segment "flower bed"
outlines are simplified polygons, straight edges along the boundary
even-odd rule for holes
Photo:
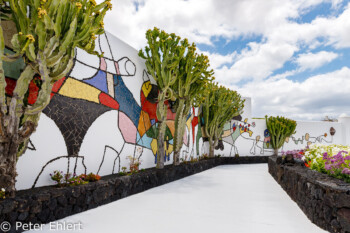
[[[310,146],[305,152],[305,158],[306,164],[311,168],[309,169],[315,170],[319,172],[324,173],[336,178],[341,179],[349,183],[350,183],[350,165],[349,167],[350,160],[350,156],[349,154],[350,150],[350,146],[334,145],[328,145],[330,146],[323,145],[319,145],[315,144]]]
[[[350,232],[350,184],[330,176],[305,167],[303,163],[298,163],[294,164],[290,163],[282,163],[281,157],[277,158],[270,157],[268,162],[269,168],[269,172],[287,193],[298,205],[311,221],[320,227],[330,232],[343,232],[341,233]]]
[[[0,202],[0,223],[7,221],[13,226],[17,222],[37,224],[35,223],[45,223],[60,219],[70,215],[78,213],[146,190],[161,185],[177,180],[214,167],[219,165],[232,164],[267,163],[268,156],[253,156],[251,157],[224,157],[202,160],[198,162],[190,163],[184,163],[175,167],[171,165],[165,167],[165,169],[159,170],[152,168],[128,176],[112,175],[102,177],[101,180],[82,185],[72,186],[67,185],[62,187],[51,186],[47,187],[42,187],[28,190],[18,191],[15,198],[7,198]],[[16,232],[13,228],[11,232]]]

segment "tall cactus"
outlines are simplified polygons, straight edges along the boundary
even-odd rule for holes
[[[139,56],[146,60],[146,66],[148,71],[153,77],[157,83],[159,90],[158,97],[157,112],[158,126],[157,145],[158,149],[157,154],[157,163],[156,167],[161,170],[164,166],[164,157],[165,153],[164,140],[166,129],[167,112],[168,108],[165,102],[169,100],[175,101],[176,99],[172,87],[175,83],[179,74],[179,63],[185,52],[188,43],[187,39],[181,40],[182,39],[173,33],[169,34],[156,28],[153,29],[146,32],[147,45],[144,50],[139,50]]]
[[[191,107],[198,107],[201,103],[202,99],[200,97],[205,90],[205,84],[212,80],[213,70],[209,70],[210,65],[208,57],[202,54],[196,54],[196,46],[193,42],[193,44],[187,48],[187,53],[181,60],[179,65],[179,69],[180,73],[176,83],[175,83],[173,88],[177,98],[176,105],[175,129],[174,138],[174,165],[179,165],[180,163],[179,156],[180,158],[180,151],[183,144],[183,137],[185,132],[186,120],[190,112]]]
[[[106,13],[112,7],[110,0],[105,1],[100,4],[96,4],[95,0],[53,0],[1,0],[1,19],[14,21],[18,33],[14,35],[11,41],[15,54],[11,55],[4,54],[4,40],[2,30],[0,32],[0,54],[1,58],[0,71],[0,188],[6,188],[13,196],[15,189],[16,163],[17,157],[23,154],[30,136],[35,131],[42,110],[48,105],[53,83],[65,76],[72,67],[76,46],[96,55],[94,51],[96,35],[104,33],[103,20]],[[11,98],[7,99],[5,92],[6,83],[3,70],[1,65],[2,61],[12,61],[21,57],[25,60],[26,67],[19,77]],[[39,74],[41,81],[38,85],[39,91],[36,102],[32,105],[27,105],[25,100],[30,82],[33,80],[35,74]]]
[[[209,141],[209,157],[214,157],[214,147],[217,143],[223,132],[224,124],[233,117],[239,115],[243,112],[244,102],[239,94],[235,91],[233,91],[222,86],[219,87],[216,83],[208,83],[207,90],[204,94],[204,102],[202,105],[201,117],[204,122],[203,131],[204,137],[208,137]]]
[[[287,137],[289,137],[296,132],[295,131],[297,125],[296,121],[286,118],[279,116],[275,117],[271,116],[269,117],[265,116],[266,124],[267,128],[270,133],[271,139],[271,145],[274,150],[274,156],[278,156],[278,149],[282,147]]]

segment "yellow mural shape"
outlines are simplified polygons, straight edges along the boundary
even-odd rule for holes
[[[152,88],[152,86],[150,82],[151,81],[148,81],[144,83],[142,87],[142,90],[145,96],[146,98],[150,92]]]
[[[168,146],[168,142],[165,142],[165,151],[166,155],[168,155],[173,152],[173,145],[169,144]],[[157,139],[153,139],[151,143],[151,146],[153,154],[156,155],[157,151]]]
[[[61,88],[59,92],[60,95],[66,96],[72,98],[88,100],[89,101],[99,103],[99,98],[98,98],[101,91],[96,88],[82,82],[74,79],[69,77]]]
[[[155,139],[153,139],[151,143],[151,146],[153,154],[156,155],[157,151],[157,140]]]
[[[243,134],[245,131],[243,126],[241,129],[240,127],[240,134]],[[251,130],[248,130],[247,133],[249,133],[250,138],[251,137],[253,133]]]
[[[189,117],[186,123],[186,125],[189,131],[190,131],[191,127],[192,117],[193,116]]]
[[[168,155],[173,152],[173,145],[169,144],[169,146],[166,145],[169,143],[165,142],[165,149],[166,155]]]
[[[149,114],[143,111],[141,111],[141,113],[138,126],[138,130],[140,134],[141,137],[145,134],[147,130],[151,128],[151,124],[149,116]]]
[[[231,130],[225,130],[222,135],[221,137],[224,138],[230,136],[232,134]]]

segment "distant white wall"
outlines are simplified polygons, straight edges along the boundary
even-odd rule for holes
[[[266,124],[265,119],[244,118],[240,121],[234,120],[230,122],[230,132],[224,133],[225,137],[223,137],[224,145],[224,150],[216,150],[215,153],[227,156],[233,156],[237,154],[241,156],[254,155],[270,155],[274,152],[270,145],[270,138],[267,130],[266,129]],[[297,121],[296,133],[286,140],[285,145],[280,149],[280,153],[283,150],[302,149],[314,143],[329,144],[345,144],[344,139],[344,135],[346,128],[344,123],[338,122],[308,121]]]
[[[344,115],[339,117],[338,122],[342,124],[343,132],[342,136],[343,138],[343,144],[346,145],[350,146],[350,116],[349,116]]]

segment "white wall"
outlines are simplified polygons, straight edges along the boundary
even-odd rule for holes
[[[142,133],[142,127],[155,123],[150,120],[152,114],[148,111],[149,119],[140,115],[141,107],[146,113],[150,108],[149,102],[142,101],[141,95],[147,93],[149,86],[147,82],[155,83],[152,77],[147,74],[144,61],[138,57],[137,51],[117,38],[108,33],[99,37],[96,50],[104,53],[104,58],[100,59],[83,51],[78,49],[75,65],[58,90],[46,111],[41,117],[37,130],[31,137],[31,146],[19,160],[17,166],[18,173],[16,189],[30,189],[37,179],[36,187],[54,184],[49,175],[55,170],[80,174],[86,171],[106,175],[119,172],[121,167],[128,167],[128,155],[139,157],[142,161],[141,168],[155,167],[155,140]],[[265,119],[251,119],[251,98],[247,97],[241,121],[233,120],[227,124],[225,134],[223,138],[224,149],[214,152],[228,157],[237,154],[241,156],[262,155],[269,155],[273,152],[267,145],[268,137],[263,133],[266,129]],[[329,144],[350,142],[350,117],[341,119],[339,123],[321,122],[299,122],[295,133],[284,146],[284,150],[302,148],[311,143],[322,143]],[[196,123],[198,119],[198,109],[193,109],[187,123],[186,131],[184,138],[185,143],[181,150],[181,159],[188,159],[207,153],[201,137],[197,143],[198,127]],[[335,135],[331,136],[329,131],[332,126],[336,131]],[[115,109],[106,107],[117,103],[120,107]],[[166,164],[172,163],[172,154],[169,154]],[[170,139],[169,152],[173,148]],[[68,154],[73,150],[77,154]],[[169,119],[169,130],[172,123]]]

